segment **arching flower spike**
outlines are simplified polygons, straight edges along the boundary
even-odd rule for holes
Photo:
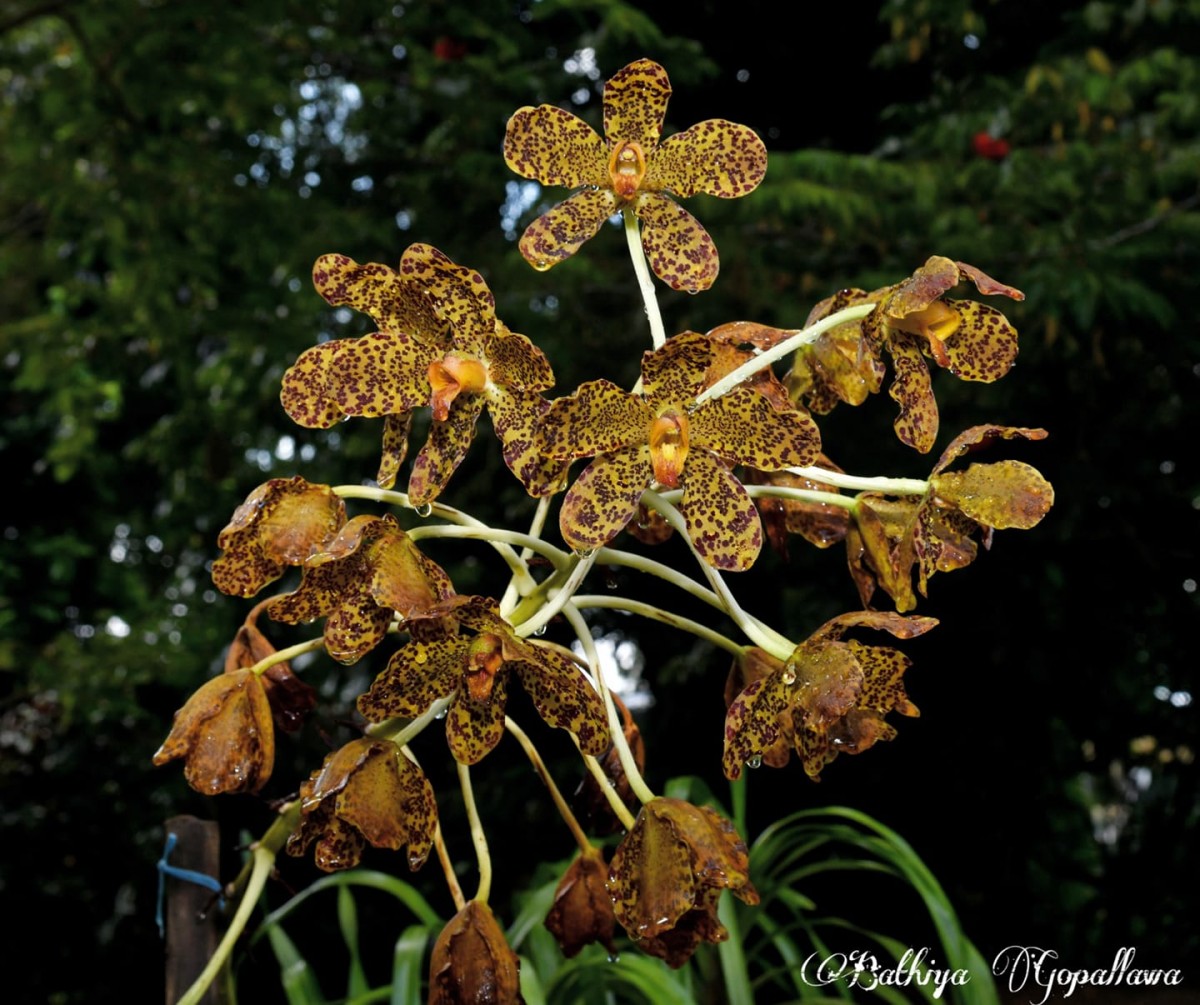
[[[753,192],[765,175],[768,155],[759,137],[749,127],[718,119],[707,120],[659,142],[671,86],[664,68],[645,58],[626,66],[606,82],[603,97],[605,139],[575,115],[555,106],[522,107],[509,119],[504,146],[505,159],[512,171],[543,184],[582,189],[534,221],[520,239],[521,254],[537,269],[547,269],[573,255],[615,213],[629,206],[641,221],[643,246],[655,275],[675,289],[693,293],[710,288],[720,267],[716,247],[702,225],[664,192],[686,199],[698,192],[729,199]]]

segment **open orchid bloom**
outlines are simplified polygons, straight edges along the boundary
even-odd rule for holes
[[[901,408],[894,425],[899,440],[923,453],[932,449],[938,433],[938,412],[926,357],[963,380],[993,382],[1008,373],[1018,352],[1017,333],[1004,315],[991,306],[972,301],[946,299],[944,295],[961,282],[972,281],[980,293],[1024,300],[1023,292],[996,281],[973,266],[934,255],[910,277],[900,283],[868,293],[857,289],[846,289],[818,304],[809,315],[807,325],[849,306],[874,302],[878,306],[865,318],[835,326],[797,353],[788,383],[795,397],[803,396],[814,412],[827,413],[838,400],[857,405],[880,387],[886,370],[882,355],[885,348],[892,359],[893,378],[889,393]]]
[[[724,771],[731,780],[740,777],[744,765],[782,767],[794,750],[810,778],[818,781],[821,770],[841,753],[857,754],[879,741],[894,739],[897,730],[883,719],[890,710],[912,717],[920,713],[907,698],[901,678],[911,662],[895,649],[842,640],[843,633],[856,626],[886,631],[901,639],[924,634],[938,623],[934,618],[906,618],[894,613],[863,611],[833,618],[793,651],[786,663],[758,649],[750,649],[734,671],[737,683],[744,685],[729,707],[726,717]]]
[[[550,725],[568,730],[578,738],[582,751],[593,756],[603,756],[611,741],[602,700],[573,661],[556,651],[518,638],[491,598],[457,596],[420,614],[419,619],[452,619],[469,632],[445,638],[412,641],[397,651],[367,693],[358,700],[359,711],[371,722],[422,715],[435,701],[453,695],[446,718],[446,737],[454,757],[463,764],[475,764],[495,747],[503,734],[509,679],[514,671],[543,719]]]
[[[722,891],[729,890],[746,904],[758,904],[759,896],[749,877],[748,850],[730,822],[708,808],[695,806],[682,800],[662,797],[646,802],[635,823],[614,854],[609,873],[609,888],[616,917],[642,951],[665,960],[670,967],[680,968],[702,942],[720,943],[729,935],[717,917],[717,904]]]
[[[273,479],[257,487],[235,511],[230,522],[220,533],[217,544],[225,553],[214,561],[212,571],[213,583],[224,593],[244,597],[254,596],[266,585],[282,576],[287,566],[301,566],[313,554],[321,550],[338,532],[347,520],[344,504],[328,486],[310,484],[298,475],[290,479]]]
[[[496,316],[494,298],[480,273],[456,264],[431,245],[413,244],[404,252],[398,272],[376,263],[361,265],[342,255],[323,255],[314,266],[314,284],[330,304],[352,306],[370,315],[381,330],[362,337],[321,343],[304,352],[284,376],[281,398],[289,415],[301,425],[326,429],[347,416],[384,418],[383,453],[378,482],[390,487],[405,456],[413,409],[428,405],[433,415],[428,439],[415,459],[407,493],[415,506],[434,501],[466,455],[480,414],[487,407],[501,443],[505,462],[532,495],[545,495],[561,487],[562,466],[547,465],[535,449],[534,430],[547,405],[540,393],[553,385],[553,375],[545,356],[525,336],[511,332]]]
[[[509,120],[504,145],[505,160],[514,172],[549,186],[562,186],[580,190],[535,220],[520,239],[520,252],[537,269],[547,269],[573,255],[613,214],[630,207],[641,221],[643,246],[654,273],[672,288],[693,293],[710,288],[720,270],[717,249],[703,226],[664,192],[683,198],[699,193],[730,199],[750,193],[763,179],[767,164],[766,148],[750,128],[720,119],[707,120],[659,142],[671,87],[665,69],[646,58],[625,66],[606,82],[604,90],[604,139],[574,114],[552,105],[520,108]]]
[[[990,547],[994,529],[1032,529],[1048,512],[1054,501],[1054,489],[1036,469],[1019,461],[1009,460],[972,465],[962,472],[945,470],[959,457],[997,439],[1044,439],[1046,430],[984,425],[967,429],[949,444],[932,471],[926,495],[894,498],[875,492],[858,495],[846,539],[850,569],[864,606],[870,602],[877,587],[889,595],[900,613],[914,609],[917,602],[911,581],[915,565],[920,595],[927,596],[928,579],[938,572],[947,572],[970,565],[979,551],[974,537],[979,536],[985,548]]]
[[[454,592],[448,576],[436,563],[424,556],[391,515],[380,517],[365,515],[353,518],[323,550],[306,560],[299,589],[272,601],[266,609],[270,618],[293,625],[325,617],[324,638],[326,651],[334,659],[350,665],[381,642],[395,615],[402,620],[414,618]]]
[[[287,853],[300,857],[315,842],[315,863],[324,871],[349,869],[357,865],[367,844],[396,851],[407,844],[409,868],[415,871],[425,862],[431,848],[438,816],[433,791],[422,771],[391,741],[365,737],[352,741],[326,757],[322,767],[300,786],[302,821],[287,843]]]
[[[695,397],[707,386],[717,349],[708,337],[689,331],[670,339],[660,348],[642,356],[642,394],[632,394],[603,379],[583,384],[573,396],[554,401],[543,423],[544,451],[552,458],[595,457],[566,494],[560,516],[562,536],[574,549],[587,550],[605,545],[636,516],[642,492],[655,483],[668,488],[684,488],[680,508],[695,550],[713,567],[737,571],[749,568],[761,548],[762,532],[757,510],[729,467],[741,464],[767,471],[813,463],[820,450],[819,432],[808,414],[794,409],[779,410],[771,400],[752,386],[740,386],[697,407]]]

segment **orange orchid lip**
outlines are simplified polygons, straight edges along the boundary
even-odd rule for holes
[[[939,365],[947,368],[950,364],[944,342],[961,326],[961,316],[952,308],[938,299],[922,310],[912,313],[902,318],[889,318],[888,323],[891,327],[908,333],[924,337],[928,340],[931,351]]]
[[[429,364],[428,377],[432,392],[430,402],[435,420],[446,421],[452,403],[460,393],[479,394],[485,389],[489,374],[483,363],[477,359],[448,352],[444,357]]]
[[[670,408],[654,420],[650,427],[649,440],[654,476],[659,483],[669,488],[677,488],[689,447],[688,420],[685,413]]]
[[[470,699],[479,703],[488,703],[492,694],[495,676],[504,664],[503,646],[499,637],[489,632],[479,635],[470,645],[467,658],[468,666],[464,674]]]
[[[632,199],[642,183],[647,169],[645,156],[640,145],[636,142],[626,141],[617,144],[609,159],[608,169],[613,188],[618,197],[624,200]]]

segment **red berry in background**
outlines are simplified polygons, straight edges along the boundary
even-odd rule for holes
[[[973,135],[971,143],[973,151],[977,156],[991,160],[1000,161],[1006,158],[1012,150],[1007,140],[994,137],[984,130]]]
[[[464,58],[467,53],[467,46],[465,42],[446,36],[439,36],[434,43],[432,50],[435,59],[448,62],[458,61]]]

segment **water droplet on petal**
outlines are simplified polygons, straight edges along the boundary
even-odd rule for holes
[[[545,635],[547,630],[547,625],[543,624],[533,630],[532,635],[535,637],[540,637]]]
[[[613,953],[607,954],[607,962],[613,964],[619,963],[620,958],[619,953]]]
[[[761,767],[762,761],[761,755],[754,755],[745,762],[747,767],[751,769],[756,769]]]
[[[440,720],[444,719],[447,715],[448,711],[448,705],[439,710],[435,715],[435,719]]]
[[[782,681],[786,685],[791,685],[795,683],[797,676],[796,671],[796,667],[794,663],[787,663],[781,676]]]
[[[575,549],[574,554],[579,558],[585,560],[591,558],[595,551],[594,547],[590,549],[586,548],[584,549]]]
[[[432,513],[432,504],[427,503],[422,505],[414,507],[416,514],[422,518],[428,518]]]

